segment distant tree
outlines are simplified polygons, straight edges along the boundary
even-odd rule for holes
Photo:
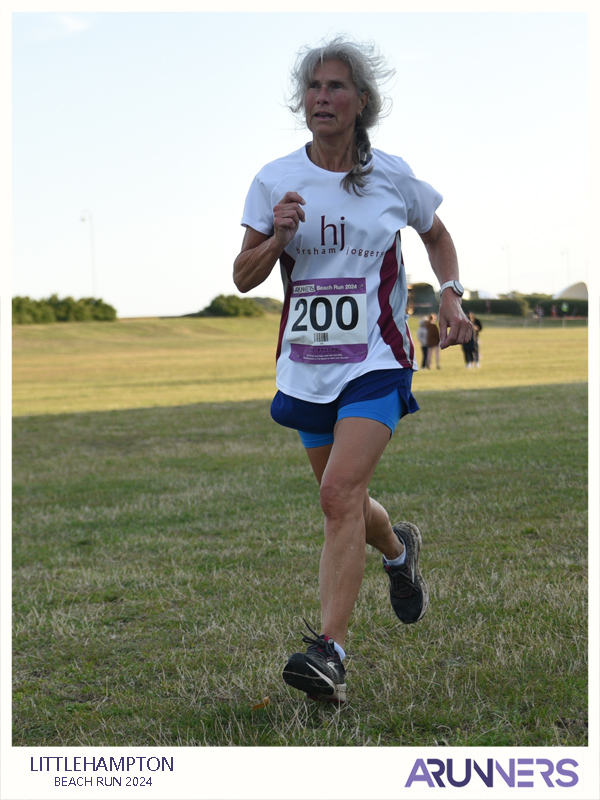
[[[552,301],[552,295],[540,293],[534,294],[519,294],[518,296],[524,298],[528,302],[530,306],[535,304],[541,301]]]
[[[100,299],[90,298],[84,298],[77,300],[70,296],[62,299],[55,294],[41,300],[34,300],[28,297],[17,296],[12,298],[12,324],[42,324],[71,321],[115,321],[118,315],[114,308]]]
[[[253,297],[252,300],[263,309],[266,313],[274,313],[281,314],[283,307],[283,303],[279,300],[273,298],[259,297]]]
[[[414,314],[437,312],[437,308],[438,304],[433,286],[427,283],[411,283],[408,288],[408,294],[407,313]]]
[[[532,294],[524,294],[517,292],[512,292],[511,298],[519,301],[524,308],[523,314],[527,315],[537,309],[542,311],[543,316],[552,316],[552,307],[558,305],[556,300],[552,295],[540,293]],[[571,300],[572,316],[588,317],[588,300],[583,300],[579,301]]]
[[[265,312],[261,306],[251,298],[242,298],[235,295],[219,295],[211,301],[211,303],[199,313],[199,316],[228,317],[244,316],[247,317],[263,317]]]
[[[52,295],[48,302],[54,309],[57,321],[62,322],[79,321],[92,321],[92,313],[89,305],[81,300],[77,301],[71,296],[61,299],[56,295]]]
[[[117,313],[115,308],[104,302],[102,299],[86,298],[80,302],[88,302],[91,308],[92,316],[95,321],[115,321],[117,318]]]
[[[27,297],[12,297],[12,320],[13,324],[43,324],[56,322],[56,317],[53,309],[46,300],[39,301],[33,300]]]
[[[512,316],[526,316],[528,309],[528,304],[519,299],[510,299],[504,298],[488,300],[480,298],[473,300],[463,300],[462,306],[465,312],[471,311],[476,314],[479,314],[488,312],[494,314]]]

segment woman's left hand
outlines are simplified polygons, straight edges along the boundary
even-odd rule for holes
[[[440,348],[443,349],[453,345],[467,343],[472,337],[472,324],[463,311],[460,298],[449,288],[444,291],[440,300],[439,315],[440,343]]]

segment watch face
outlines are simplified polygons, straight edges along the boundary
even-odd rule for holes
[[[454,286],[457,291],[460,295],[464,295],[464,289],[460,282],[456,280],[454,282]]]

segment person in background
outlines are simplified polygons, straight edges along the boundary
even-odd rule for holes
[[[475,344],[473,338],[468,341],[462,343],[462,348],[465,361],[465,367],[469,369],[473,368],[475,364]]]
[[[437,315],[433,313],[429,315],[427,325],[426,325],[428,333],[427,348],[428,348],[427,363],[428,368],[430,368],[433,360],[433,355],[435,355],[436,364],[436,368],[440,370],[440,331],[437,322]]]
[[[417,338],[422,350],[422,358],[421,369],[429,369],[428,358],[428,348],[429,332],[427,327],[428,317],[426,316],[421,319],[417,332]]]
[[[428,184],[416,178],[403,159],[371,147],[368,131],[380,121],[384,106],[379,84],[392,74],[373,44],[358,43],[340,35],[315,48],[302,48],[292,73],[293,93],[290,109],[302,118],[313,137],[305,146],[262,167],[250,186],[241,220],[245,230],[241,251],[234,261],[234,282],[242,294],[261,285],[279,263],[285,295],[276,355],[276,393],[270,413],[279,424],[297,429],[320,489],[320,503],[324,516],[324,541],[319,570],[321,628],[302,638],[308,650],[291,654],[283,670],[283,681],[311,698],[341,703],[346,700],[345,644],[350,618],[363,580],[367,542],[381,553],[393,611],[403,624],[413,624],[422,618],[428,606],[428,588],[418,565],[422,541],[418,527],[409,521],[392,524],[385,508],[368,494],[369,483],[400,418],[419,409],[411,391],[412,375],[417,366],[406,313],[408,287],[402,255],[401,229],[409,225],[419,232],[440,285],[441,348],[461,344],[471,338],[471,324],[462,311],[458,264],[452,238],[435,212],[443,197]],[[258,89],[257,114],[266,101]]]
[[[472,311],[469,310],[468,317],[471,322],[473,332],[471,342],[472,340],[474,346],[473,353],[472,365],[478,368],[481,368],[481,359],[479,335],[483,327],[481,320],[477,319]]]

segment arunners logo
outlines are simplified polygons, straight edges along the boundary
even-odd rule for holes
[[[341,216],[339,226],[333,223],[326,224],[326,215],[321,215],[321,238],[319,247],[315,246],[303,248],[296,246],[296,254],[301,255],[317,256],[320,255],[329,255],[343,252],[347,256],[356,256],[368,258],[376,258],[385,255],[385,251],[366,248],[362,248],[346,246],[345,235],[345,217]]]
[[[493,787],[495,777],[501,779],[509,788],[534,788],[534,778],[540,787],[542,779],[547,787],[556,787],[571,788],[578,784],[579,780],[577,773],[565,767],[577,768],[579,764],[572,759],[560,759],[555,766],[551,760],[543,758],[534,759],[530,758],[509,759],[503,766],[496,760],[488,757],[485,770],[474,760],[467,758],[458,769],[454,766],[455,760],[451,758],[443,759],[416,759],[405,786],[410,788],[414,782],[426,782],[430,788],[440,787],[447,788],[442,778],[445,775],[449,785],[455,787],[462,787],[468,785],[476,774],[486,787]],[[534,763],[538,770],[533,770]]]
[[[310,293],[311,294],[315,292],[315,284],[307,284],[305,285],[298,285],[294,286],[293,293],[295,295],[306,294]]]

